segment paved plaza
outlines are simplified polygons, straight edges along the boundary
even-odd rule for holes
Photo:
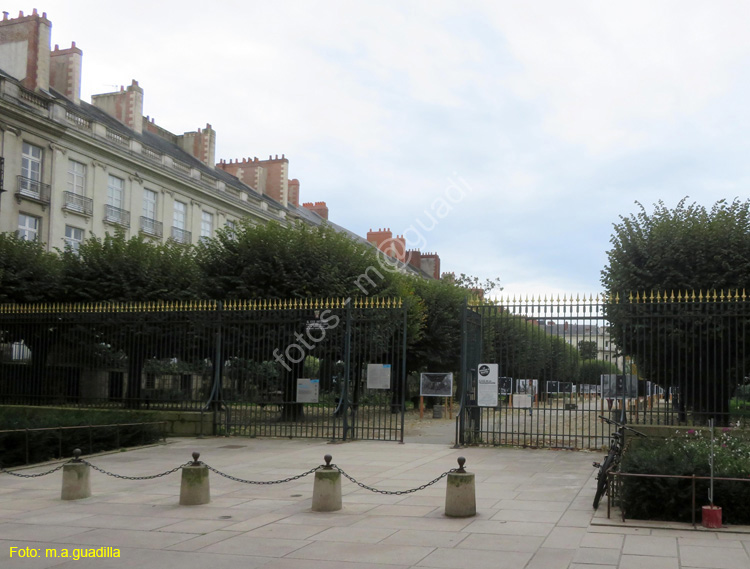
[[[595,515],[591,507],[595,484],[592,461],[601,459],[601,453],[499,448],[452,449],[446,444],[363,442],[328,444],[324,441],[235,438],[171,439],[168,444],[89,458],[92,464],[120,475],[139,476],[164,472],[190,460],[192,451],[199,451],[203,462],[228,474],[251,480],[279,480],[301,473],[323,462],[324,454],[333,454],[333,462],[359,481],[382,490],[406,490],[420,486],[455,466],[458,455],[467,457],[467,470],[476,474],[477,516],[461,519],[444,517],[445,479],[418,492],[399,495],[377,494],[343,480],[343,510],[330,513],[311,512],[313,475],[279,485],[249,485],[210,474],[211,504],[198,506],[179,506],[180,472],[151,480],[129,481],[91,472],[92,497],[75,501],[60,501],[61,473],[26,480],[0,473],[0,568],[60,568],[249,569],[260,567],[267,569],[391,569],[417,567],[491,569],[678,569],[697,568],[750,569],[750,534],[723,529],[694,531],[683,525],[664,529],[606,520],[606,506]],[[64,550],[71,556],[77,550],[108,547],[119,551],[120,557],[86,559],[60,558]],[[9,558],[11,548],[39,550],[37,557]],[[21,471],[30,474],[50,469],[50,465]]]

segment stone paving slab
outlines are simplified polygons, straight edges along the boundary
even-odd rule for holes
[[[0,569],[72,568],[217,569],[242,567],[250,569],[397,569],[462,567],[505,569],[750,569],[750,528],[694,529],[688,524],[661,524],[606,518],[606,505],[595,512],[590,508],[596,485],[591,453],[502,448],[450,449],[445,444],[358,442],[332,445],[313,440],[231,439],[237,448],[224,438],[172,439],[165,445],[90,457],[91,463],[115,473],[140,476],[163,472],[188,461],[193,450],[201,451],[201,460],[222,471],[246,480],[267,481],[293,476],[322,463],[324,454],[332,454],[337,465],[365,484],[397,492],[423,484],[456,466],[456,457],[466,456],[468,470],[476,474],[478,511],[476,517],[457,519],[444,516],[445,479],[417,493],[386,495],[372,493],[344,480],[342,484],[343,510],[323,514],[311,511],[313,476],[278,485],[248,485],[210,474],[212,502],[199,506],[179,506],[180,472],[154,480],[128,481],[92,472],[92,498],[64,502],[60,500],[61,473],[26,480],[0,473]],[[105,547],[118,548],[121,557],[72,559],[75,551]],[[39,551],[36,558],[10,557],[10,547]],[[29,473],[46,471],[50,465],[19,471]]]

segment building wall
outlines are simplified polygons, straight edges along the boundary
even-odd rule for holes
[[[248,218],[255,224],[276,220],[283,223],[296,219],[294,212],[260,194],[253,187],[213,167],[216,135],[211,126],[181,135],[170,133],[142,115],[143,90],[136,81],[117,92],[94,97],[95,106],[75,100],[80,90],[81,50],[75,47],[53,51],[53,69],[32,63],[50,59],[49,22],[45,16],[35,15],[0,21],[0,70],[16,70],[16,78],[0,77],[0,154],[5,160],[4,184],[6,191],[0,195],[0,231],[17,231],[21,214],[39,219],[38,236],[51,249],[65,245],[67,227],[82,230],[84,238],[122,229],[128,237],[140,232],[153,239],[166,240],[172,235],[174,204],[179,201],[187,205],[185,229],[189,232],[189,242],[196,243],[200,239],[202,212],[213,214],[213,231],[230,221]],[[18,179],[22,172],[22,151],[24,142],[41,149],[41,184],[31,184],[38,192],[27,192],[30,182]],[[123,200],[118,213],[113,217],[107,208],[109,175],[123,181]],[[73,160],[85,168],[81,199],[69,194],[69,166]],[[153,221],[142,222],[145,189],[156,192],[157,209]],[[46,82],[37,77],[33,86],[28,80],[31,67],[46,74],[48,86],[51,72],[60,94],[41,90]],[[282,157],[269,170],[273,177],[286,179],[288,161]],[[161,223],[161,233],[149,231]]]

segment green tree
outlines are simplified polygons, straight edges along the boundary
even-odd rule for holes
[[[114,234],[106,234],[104,238],[92,237],[81,243],[77,251],[68,248],[61,253],[62,266],[61,281],[66,300],[77,302],[133,302],[191,300],[196,298],[200,274],[191,249],[173,242],[155,243],[138,236],[127,239],[121,231]],[[178,346],[171,340],[173,324],[161,313],[125,313],[101,322],[98,328],[78,326],[63,336],[68,342],[80,345],[107,344],[113,354],[120,352],[126,357],[128,378],[127,401],[137,406],[141,397],[141,377],[146,361],[168,357],[184,357],[189,346],[194,358],[210,357],[210,332],[199,323],[193,327],[193,344]]]
[[[58,257],[53,253],[45,251],[43,244],[38,241],[30,241],[24,240],[11,233],[0,233],[0,303],[35,303],[59,300],[61,295],[59,286],[60,266]]]
[[[62,265],[62,285],[66,300],[82,302],[130,302],[191,300],[199,297],[200,273],[191,248],[171,241],[156,244],[140,235],[127,239],[122,231],[113,234],[106,234],[104,238],[91,237],[83,241],[77,251],[67,248],[61,253]]]
[[[579,368],[578,383],[583,384],[599,385],[601,380],[601,375],[608,374],[617,374],[621,372],[614,363],[598,360],[587,360],[582,362]]]
[[[582,340],[578,342],[578,348],[580,355],[581,359],[586,360],[596,360],[598,353],[598,349],[595,341]]]
[[[56,254],[45,251],[43,244],[38,241],[26,241],[11,233],[0,233],[0,303],[36,303],[60,300],[60,263]],[[23,382],[23,390],[30,395],[40,394],[54,331],[48,326],[27,327],[11,318],[5,318],[0,325],[0,343],[22,342],[31,352],[31,364],[27,381]]]
[[[749,341],[744,331],[743,303],[696,302],[670,295],[687,292],[698,295],[709,290],[724,291],[745,290],[750,284],[750,200],[719,201],[709,210],[684,198],[672,210],[659,201],[651,214],[639,203],[640,212],[621,219],[614,227],[607,265],[602,272],[602,282],[610,298],[605,314],[612,324],[613,339],[625,355],[633,356],[641,376],[665,387],[679,386],[682,420],[691,409],[699,421],[713,417],[719,422],[727,422],[729,401],[734,387],[746,375]],[[629,303],[630,294],[644,293],[648,299]],[[658,293],[657,301],[651,301],[651,293]]]

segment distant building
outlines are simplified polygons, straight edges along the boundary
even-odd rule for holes
[[[421,274],[434,279],[439,279],[441,274],[440,269],[440,259],[438,253],[422,253],[417,249],[407,250],[405,237],[401,235],[394,236],[390,228],[379,228],[377,231],[369,230],[367,234],[367,241],[371,243],[384,253],[397,260],[404,263],[413,268]]]

